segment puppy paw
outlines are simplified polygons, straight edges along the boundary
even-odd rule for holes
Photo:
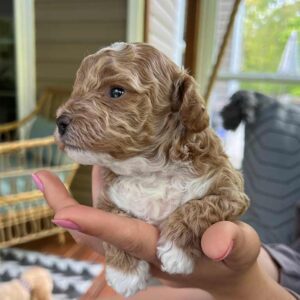
[[[184,250],[176,246],[173,242],[169,241],[160,241],[157,250],[157,255],[161,262],[161,270],[166,272],[170,274],[192,274],[194,267],[194,261],[192,257],[187,254]]]
[[[149,268],[149,264],[144,261],[139,261],[137,266],[134,272],[129,273],[113,267],[109,265],[106,266],[106,278],[108,285],[112,287],[116,292],[126,297],[132,296],[139,291],[145,289],[147,286],[147,282],[150,276]]]

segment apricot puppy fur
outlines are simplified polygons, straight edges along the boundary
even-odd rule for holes
[[[201,252],[199,248],[201,236],[208,227],[221,220],[236,220],[247,209],[249,201],[243,190],[243,179],[230,163],[222,147],[220,140],[209,126],[209,118],[204,102],[197,92],[195,80],[166,56],[150,45],[139,43],[134,44],[116,43],[85,58],[78,70],[71,98],[58,109],[56,137],[70,157],[81,164],[98,165],[105,167],[105,187],[99,199],[98,207],[109,212],[140,219],[157,226],[161,231],[156,253],[161,262],[162,269],[168,273],[187,274],[191,273]],[[145,261],[140,260],[111,245],[106,245],[106,277],[109,284],[118,292],[126,296],[132,295],[138,291],[145,288],[149,277],[149,264]]]

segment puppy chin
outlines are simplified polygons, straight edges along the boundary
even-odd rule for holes
[[[84,165],[94,165],[99,164],[99,160],[96,154],[92,152],[84,150],[78,149],[74,149],[70,147],[66,146],[65,146],[64,150],[70,158],[77,162],[78,163]]]
[[[57,127],[54,132],[54,138],[57,145],[60,150],[64,151],[65,145],[62,141],[58,132]]]

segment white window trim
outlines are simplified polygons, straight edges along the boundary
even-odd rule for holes
[[[197,53],[196,61],[195,78],[197,82],[198,82],[201,94],[204,94],[207,86],[209,77],[211,73],[214,61],[215,41],[216,24],[218,1],[216,0],[202,0],[200,10],[200,30],[197,31],[197,47],[196,45]]]
[[[14,0],[14,18],[15,38],[16,74],[17,105],[18,118],[26,117],[34,108],[36,104],[36,72],[35,49],[35,23],[34,0]]]
[[[177,39],[176,45],[177,45],[174,50],[175,51],[174,56],[174,61],[177,65],[182,66],[183,64],[183,56],[185,51],[186,45],[185,41],[184,40],[185,20],[186,0],[178,0],[178,6],[177,15],[178,13],[177,20],[179,21],[175,22],[178,24],[173,24],[177,27],[176,32],[177,32],[176,41]]]
[[[237,73],[227,72],[224,72],[220,73],[217,79],[221,81],[236,80],[240,81],[257,82],[264,82],[290,84],[299,84],[300,82],[300,76],[290,75],[271,73],[251,73],[241,72]]]
[[[144,42],[144,27],[145,19],[144,21],[145,15],[145,0],[127,0],[127,20],[126,37],[126,41],[129,42]]]

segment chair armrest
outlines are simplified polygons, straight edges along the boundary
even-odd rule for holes
[[[43,97],[41,99],[37,104],[34,110],[26,116],[19,120],[3,124],[0,124],[0,134],[4,134],[12,131],[22,127],[22,126],[26,124],[30,121],[38,114],[45,103],[47,99],[48,95],[48,93],[45,93]]]
[[[0,143],[0,199],[2,195],[12,194],[32,190],[32,183],[31,174],[41,169],[47,169],[55,173],[63,182],[69,188],[79,166],[77,163],[68,158],[66,154],[58,149],[53,136],[48,136],[48,137]]]
[[[47,137],[34,139],[26,140],[12,141],[14,142],[7,142],[0,144],[0,154],[4,154],[13,152],[15,151],[38,147],[51,145],[55,143],[55,140],[53,136],[49,136]]]
[[[17,129],[20,128],[32,119],[37,115],[38,111],[36,108],[35,110],[28,115],[23,118],[20,120],[7,123],[0,125],[0,134],[8,133],[9,132]]]

